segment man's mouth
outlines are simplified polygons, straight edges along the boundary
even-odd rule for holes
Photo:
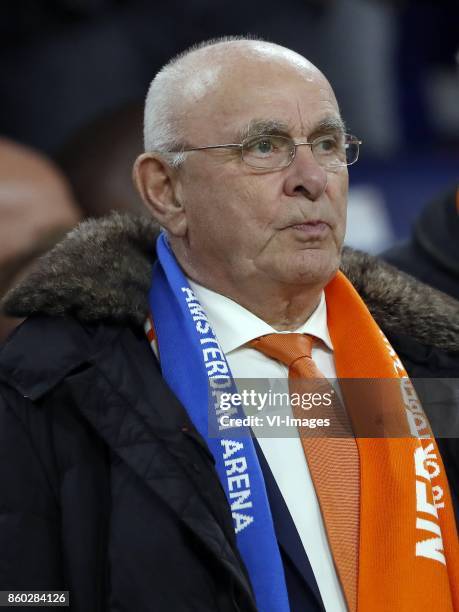
[[[287,228],[293,230],[306,238],[311,239],[317,238],[318,239],[323,238],[327,234],[330,229],[329,224],[324,221],[320,220],[314,220],[292,225]]]

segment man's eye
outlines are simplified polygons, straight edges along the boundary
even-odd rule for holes
[[[256,156],[259,158],[272,156],[274,154],[281,152],[285,147],[284,141],[282,138],[274,136],[261,136],[247,142],[244,147],[246,153]]]
[[[268,138],[264,138],[255,141],[252,145],[251,148],[254,152],[266,155],[272,153],[275,149],[272,139]]]
[[[315,147],[317,151],[324,154],[336,152],[339,147],[338,140],[334,137],[325,137],[320,139],[315,143]]]

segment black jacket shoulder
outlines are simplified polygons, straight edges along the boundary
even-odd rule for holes
[[[72,610],[80,612],[114,610],[146,612],[153,608],[160,612],[197,610],[210,611],[256,610],[250,583],[236,545],[231,515],[208,448],[190,421],[189,417],[162,379],[155,359],[141,326],[106,323],[82,324],[70,317],[35,316],[26,321],[0,350],[0,539],[1,549],[0,590],[70,590]],[[177,567],[182,567],[184,575],[177,579]]]

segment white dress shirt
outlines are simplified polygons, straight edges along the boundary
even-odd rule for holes
[[[258,430],[253,430],[292,517],[315,576],[327,612],[343,612],[347,610],[343,593],[334,565],[318,501],[299,436],[290,434],[288,438],[258,436]],[[235,302],[188,279],[191,287],[207,315],[235,379],[251,378],[256,379],[283,379],[288,391],[288,368],[276,360],[270,359],[259,351],[244,345],[258,336],[277,332],[271,326]],[[327,378],[336,378],[332,344],[328,330],[325,294],[322,294],[319,305],[306,322],[295,331],[314,335],[322,341],[313,345],[312,356],[318,367]]]

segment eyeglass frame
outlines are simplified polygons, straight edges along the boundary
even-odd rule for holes
[[[241,159],[247,166],[262,170],[277,170],[289,167],[293,162],[296,156],[297,147],[307,145],[311,147],[311,152],[315,160],[320,164],[314,155],[312,148],[323,136],[319,136],[311,142],[307,141],[297,142],[291,137],[280,134],[261,134],[258,136],[251,136],[246,138],[240,143],[232,143],[216,145],[212,145],[183,149],[176,151],[170,151],[168,152],[178,154],[205,150],[227,148],[239,148],[241,152]],[[251,140],[264,138],[265,137],[279,137],[291,142],[293,146],[292,152],[290,156],[290,160],[286,165],[270,167],[262,166],[257,166],[247,163],[243,156],[243,148],[245,143]],[[360,146],[363,142],[353,135],[348,133],[343,133],[344,137],[355,139],[351,144],[357,144],[358,147],[356,159],[350,163],[335,164],[327,167],[330,168],[346,167],[352,165],[358,161],[360,149]],[[327,166],[320,166],[326,170]]]

